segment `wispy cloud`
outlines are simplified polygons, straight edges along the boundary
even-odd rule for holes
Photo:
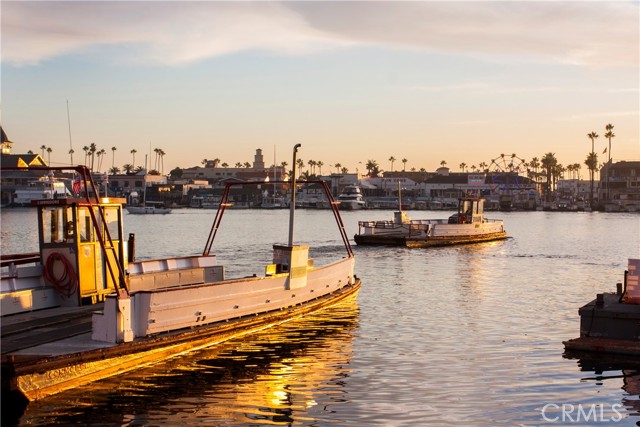
[[[381,46],[450,54],[516,58],[525,61],[543,61],[594,66],[638,66],[638,4],[634,2],[485,2],[359,2],[355,1],[329,2],[66,2],[2,2],[2,25],[3,61],[18,65],[33,64],[61,55],[90,51],[103,46],[116,47],[129,60],[133,58],[158,64],[174,65],[187,64],[211,57],[249,50],[259,50],[281,54],[301,54],[356,45]]]

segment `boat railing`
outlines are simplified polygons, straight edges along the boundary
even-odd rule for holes
[[[219,203],[217,212],[210,230],[209,235],[202,254],[204,256],[208,256],[210,252],[218,230],[219,230],[223,215],[227,207],[234,206],[229,200],[230,191],[233,186],[264,185],[265,181],[244,181],[240,182],[229,182],[225,183],[224,191]],[[301,181],[297,180],[293,182],[297,185],[319,184],[323,190],[325,195],[329,202],[329,207],[333,214],[346,250],[349,258],[354,256],[345,228],[338,209],[339,202],[333,196],[326,182],[321,180],[307,180]],[[292,181],[270,181],[270,184],[275,184],[292,185]],[[291,200],[292,209],[296,208],[296,200]],[[296,188],[291,190],[295,194]]]

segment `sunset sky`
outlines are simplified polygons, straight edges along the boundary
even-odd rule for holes
[[[45,145],[52,148],[51,164],[68,164],[71,144],[76,164],[83,161],[82,147],[94,143],[108,151],[102,168],[111,167],[113,145],[117,167],[132,161],[131,149],[137,149],[136,162],[139,166],[151,147],[164,150],[164,170],[200,165],[202,159],[218,158],[229,164],[252,162],[256,147],[264,151],[266,162],[291,162],[291,146],[301,142],[300,159],[322,161],[325,174],[335,162],[361,173],[367,160],[376,160],[383,170],[390,170],[389,156],[396,157],[395,170],[402,169],[401,158],[408,158],[407,168],[435,170],[443,159],[454,172],[462,161],[469,166],[489,162],[503,153],[529,160],[553,151],[561,164],[582,163],[582,177],[588,176],[583,162],[591,148],[590,132],[599,133],[595,149],[601,162],[606,159],[605,124],[615,125],[611,156],[616,160],[640,160],[639,1],[537,1],[289,2],[147,1],[111,2],[1,1],[1,123],[19,154]]]

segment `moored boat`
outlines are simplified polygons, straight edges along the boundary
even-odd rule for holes
[[[623,281],[616,284],[616,292],[599,293],[594,300],[579,308],[578,312],[580,317],[580,337],[563,342],[567,351],[566,357],[572,357],[581,353],[604,354],[615,354],[637,358],[640,354],[640,259],[628,259],[628,268],[624,273]]]
[[[66,185],[65,182],[53,176],[53,174],[50,174],[37,180],[30,181],[26,187],[16,189],[13,193],[10,205],[23,207],[32,205],[32,201],[37,200],[70,197],[71,194]]]
[[[489,241],[505,239],[507,235],[504,229],[503,220],[485,219],[483,207],[484,199],[476,198],[461,198],[459,202],[458,211],[447,219],[435,219],[411,220],[404,211],[400,210],[394,213],[394,218],[390,221],[359,221],[359,232],[354,237],[355,242],[360,245],[387,245],[413,247],[441,246]]]
[[[344,188],[337,198],[339,204],[339,208],[343,210],[355,210],[364,209],[366,206],[366,202],[363,195],[360,186],[350,185]]]
[[[146,202],[145,204],[138,206],[127,206],[126,209],[130,214],[166,214],[171,213],[172,209],[165,207],[160,204],[156,204],[153,202]]]
[[[262,273],[248,277],[228,278],[211,250],[229,198],[230,183],[226,187],[202,255],[135,261],[131,241],[124,241],[122,219],[122,200],[98,198],[85,191],[85,198],[49,200],[38,204],[40,252],[26,257],[3,257],[2,286],[2,314],[13,314],[2,318],[2,394],[17,392],[33,400],[109,376],[115,375],[288,321],[356,296],[361,282],[354,274],[354,257],[336,207],[333,211],[345,247],[346,257],[318,267],[309,256],[309,247],[293,243],[295,203],[291,203],[288,244],[273,244],[272,263],[261,266]],[[77,171],[90,181],[86,167],[77,167]],[[328,187],[322,184],[332,200]]]

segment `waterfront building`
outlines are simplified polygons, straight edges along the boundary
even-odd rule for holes
[[[609,162],[604,165],[600,171],[600,182],[597,194],[602,206],[606,210],[631,210],[636,211],[640,210],[640,161],[621,161],[617,162]]]
[[[183,169],[182,174],[182,178],[187,179],[192,179],[207,180],[211,183],[230,178],[238,178],[244,180],[265,180],[268,176],[270,180],[284,180],[286,177],[286,170],[281,166],[273,165],[269,167],[265,167],[264,157],[261,149],[256,149],[253,163],[247,167],[221,167],[219,161],[207,161],[204,166],[197,166]]]

